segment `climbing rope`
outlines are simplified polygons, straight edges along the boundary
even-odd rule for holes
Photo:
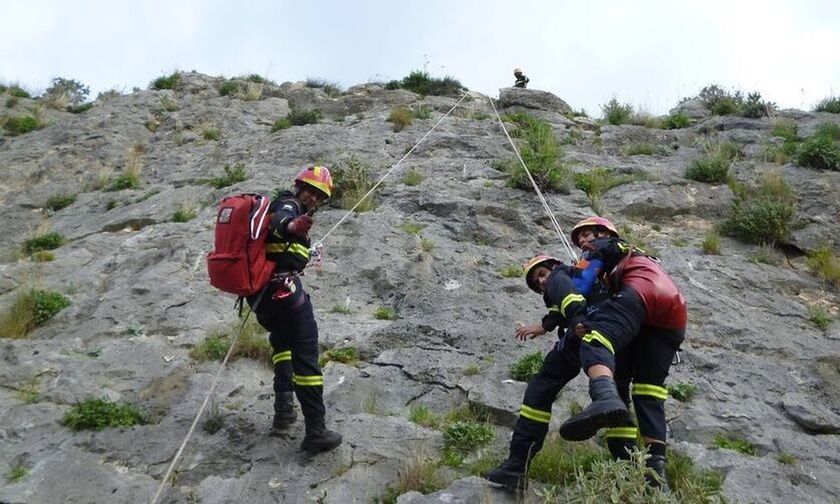
[[[497,110],[493,99],[488,97],[497,119],[503,131],[514,151],[535,191],[539,198],[554,228],[561,240],[563,246],[571,261],[577,260],[577,256],[571,246],[563,231],[548,204],[526,164],[520,154],[515,144],[509,134]]]
[[[163,490],[192,435],[204,411],[218,384],[221,374],[229,360],[251,312],[250,308],[242,323],[238,334],[233,340],[229,349],[214,377],[211,385],[184,439],[161,481],[156,493],[151,500],[151,504],[156,504]],[[435,124],[410,150],[406,152],[400,160],[390,168],[352,208],[319,240],[315,244],[314,249],[319,249],[326,238],[349,217],[360,204],[377,189],[386,178],[442,123],[461,103],[469,94],[470,94],[468,90]]]
[[[352,208],[345,213],[342,217],[321,239],[316,241],[316,244],[322,244],[331,233],[345,221],[366,198],[373,193],[386,178],[422,143],[460,104],[471,92],[466,91],[456,104],[451,107],[421,139],[395,164],[372,186],[370,190],[366,192]]]

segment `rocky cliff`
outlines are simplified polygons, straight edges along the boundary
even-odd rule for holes
[[[26,288],[61,293],[71,304],[23,338],[0,338],[0,472],[9,475],[20,467],[26,475],[0,481],[1,502],[146,502],[152,497],[215,376],[219,361],[195,361],[190,352],[210,335],[237,323],[232,299],[209,286],[203,257],[212,247],[215,203],[231,192],[266,192],[285,186],[305,164],[363,164],[377,177],[401,158],[458,100],[362,84],[336,97],[301,84],[263,85],[249,96],[219,95],[222,79],[186,73],[177,89],[104,97],[82,114],[41,110],[45,127],[22,135],[0,137],[0,309],[6,314]],[[489,410],[498,449],[503,450],[526,385],[509,379],[508,368],[522,356],[551,348],[553,335],[520,344],[512,338],[517,323],[538,320],[542,302],[517,278],[506,278],[499,271],[540,251],[563,252],[535,193],[509,187],[496,162],[513,154],[486,97],[473,93],[411,154],[378,191],[376,208],[350,217],[326,239],[324,266],[305,275],[325,348],[355,348],[357,362],[329,362],[324,368],[328,423],[346,439],[336,452],[306,459],[299,452],[301,421],[286,437],[270,437],[271,370],[253,359],[234,360],[222,373],[212,403],[223,425],[215,434],[198,428],[164,493],[163,502],[367,502],[379,498],[418,454],[441,458],[442,432],[410,422],[408,412],[420,405],[439,415],[470,402]],[[681,363],[673,368],[669,383],[690,384],[697,390],[690,401],[667,400],[672,447],[724,475],[723,495],[738,502],[832,502],[840,498],[840,323],[818,328],[811,320],[814,307],[837,314],[838,293],[807,271],[805,254],[826,243],[837,251],[840,209],[840,173],[768,162],[765,149],[782,141],[771,133],[778,118],[791,120],[805,136],[825,122],[840,123],[839,115],[785,110],[775,118],[753,119],[698,115],[690,127],[668,130],[628,125],[612,126],[573,116],[568,105],[548,92],[506,89],[499,100],[500,113],[527,112],[549,123],[565,150],[564,163],[577,174],[606,166],[629,179],[593,200],[578,188],[548,199],[564,230],[598,208],[656,251],[689,300],[690,323]],[[728,215],[736,197],[730,187],[688,180],[683,172],[709,141],[735,142],[741,152],[729,171],[736,180],[752,181],[769,171],[779,172],[796,193],[797,224],[790,237],[772,250],[722,237],[720,255],[705,254],[700,246],[707,232]],[[138,405],[148,422],[133,427],[75,431],[60,422],[73,405],[92,396]],[[516,499],[454,469],[441,495],[406,494],[399,502],[512,502]],[[26,240],[52,230],[64,238],[50,262],[20,252]],[[572,403],[587,404],[584,380],[578,377],[556,402],[554,423],[564,420]],[[272,125],[293,110],[321,110],[319,123],[273,130]],[[397,133],[386,119],[399,104],[428,111]],[[346,211],[332,206],[318,213],[312,236],[322,236]],[[244,167],[246,179],[218,190],[212,183],[225,168]],[[712,446],[722,436],[749,442],[753,455]],[[77,196],[66,208],[46,210],[47,200],[59,194]],[[12,115],[34,103],[23,97],[4,111]],[[139,173],[139,183],[119,184],[120,176]],[[407,184],[403,174],[410,169],[422,182]],[[175,212],[194,213],[195,219],[172,219]]]

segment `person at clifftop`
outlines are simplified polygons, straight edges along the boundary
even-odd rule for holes
[[[517,68],[514,71],[515,82],[514,87],[521,88],[526,88],[529,81],[528,77],[523,74],[521,69]]]

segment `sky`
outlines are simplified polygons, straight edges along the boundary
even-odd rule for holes
[[[363,1],[177,0],[110,1],[0,0],[4,37],[0,49],[0,82],[17,82],[33,92],[43,91],[54,77],[73,78],[90,86],[92,97],[103,90],[145,88],[152,79],[176,70],[194,70],[218,77],[257,73],[278,82],[321,78],[347,86],[374,81],[398,80],[417,68],[439,77],[451,75],[470,89],[496,97],[499,88],[513,85],[512,69],[519,66],[531,80],[529,87],[549,91],[597,118],[602,105],[613,97],[651,114],[665,114],[683,97],[695,95],[702,87],[713,82],[731,90],[756,91],[783,108],[811,109],[821,98],[840,95],[840,1],[641,0],[631,1],[581,0],[511,1],[485,0]]]

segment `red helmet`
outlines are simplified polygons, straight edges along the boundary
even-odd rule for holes
[[[559,259],[545,254],[541,254],[536,256],[525,263],[523,266],[524,273],[527,285],[533,291],[538,293],[542,292],[537,287],[533,280],[531,279],[530,274],[537,266],[544,266],[550,269],[557,265],[563,263]]]
[[[579,233],[582,232],[584,228],[591,227],[600,227],[604,228],[615,237],[619,237],[619,234],[616,228],[608,219],[597,216],[593,216],[580,221],[575,225],[571,231],[571,242],[577,246]]]
[[[322,192],[329,198],[333,188],[333,182],[330,172],[326,167],[320,166],[309,166],[298,173],[294,180],[296,185],[304,183]]]

